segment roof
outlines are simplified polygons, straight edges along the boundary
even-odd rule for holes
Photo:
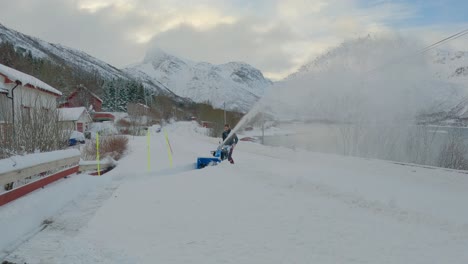
[[[85,90],[95,98],[98,100],[102,103],[103,103],[103,100],[94,93],[92,92],[87,88],[83,86],[79,86],[76,90],[71,93],[67,98],[69,99],[75,95],[76,94],[77,94],[80,89],[84,89]]]
[[[145,108],[149,109],[150,107],[146,105],[141,103],[137,103],[137,105],[139,105]]]
[[[73,108],[61,108],[57,109],[59,113],[59,117],[60,121],[74,121],[78,120],[83,113],[84,112],[85,112],[89,115],[87,112],[85,107],[77,107]]]
[[[29,85],[40,90],[41,90],[52,93],[59,96],[63,94],[62,93],[56,89],[42,81],[34,77],[14,69],[6,66],[2,64],[0,64],[0,75],[1,75],[13,81],[19,81],[21,82],[23,86],[25,86]]]
[[[0,82],[0,93],[9,93],[9,90],[8,90],[3,82]]]
[[[88,90],[92,96],[99,100],[102,104],[103,102],[103,100],[94,93]]]
[[[115,116],[113,114],[106,112],[94,112],[93,115],[93,119],[94,121],[98,121],[115,120]]]

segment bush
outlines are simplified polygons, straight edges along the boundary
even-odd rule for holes
[[[113,136],[108,136],[100,138],[99,147],[100,159],[105,159],[103,158],[110,157],[114,159],[114,160],[118,160],[123,157],[126,152],[128,148],[128,138],[125,136],[121,136],[111,135]],[[88,142],[85,146],[82,152],[82,158],[85,160],[95,160],[97,156],[96,147],[96,142]]]
[[[131,126],[131,125],[130,121],[123,119],[119,119],[116,123],[116,124],[118,127],[127,128]]]
[[[468,160],[467,158],[468,150],[464,143],[464,138],[460,131],[456,130],[449,133],[448,138],[443,146],[439,156],[438,166],[446,168],[461,170],[468,170]]]

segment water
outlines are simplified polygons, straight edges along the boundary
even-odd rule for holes
[[[281,124],[279,127],[284,130],[292,132],[286,135],[264,136],[264,145],[288,147],[295,149],[303,149],[316,152],[339,154],[406,162],[436,166],[440,166],[440,158],[443,152],[444,146],[451,142],[457,145],[462,145],[465,151],[465,159],[468,151],[468,128],[452,127],[420,126],[402,127],[387,126],[375,127],[350,127],[345,125],[316,123],[308,124],[292,123],[294,124]]]

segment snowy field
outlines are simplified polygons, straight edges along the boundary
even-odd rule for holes
[[[468,174],[455,171],[394,164],[390,162],[329,155],[264,146],[249,142],[240,142],[234,152],[235,166],[225,162],[218,166],[197,170],[193,169],[197,156],[208,156],[219,140],[206,137],[197,132],[193,124],[186,122],[166,127],[174,153],[171,169],[163,133],[152,133],[150,140],[151,167],[147,166],[147,137],[135,137],[130,140],[131,152],[120,161],[117,168],[102,176],[74,175],[0,208],[0,222],[3,230],[0,236],[1,257],[16,263],[183,263],[370,263],[468,263]]]

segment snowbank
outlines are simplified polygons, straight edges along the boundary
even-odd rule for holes
[[[0,174],[2,174],[10,171],[22,169],[26,168],[43,163],[45,163],[72,157],[76,156],[80,156],[80,151],[76,149],[68,149],[66,150],[59,150],[57,151],[40,153],[24,155],[25,156],[15,156],[5,159],[0,160]]]
[[[88,132],[89,131],[94,133],[98,133],[101,135],[113,135],[118,134],[118,131],[113,122],[107,121],[103,121],[105,122],[99,122],[91,123],[89,126]]]

